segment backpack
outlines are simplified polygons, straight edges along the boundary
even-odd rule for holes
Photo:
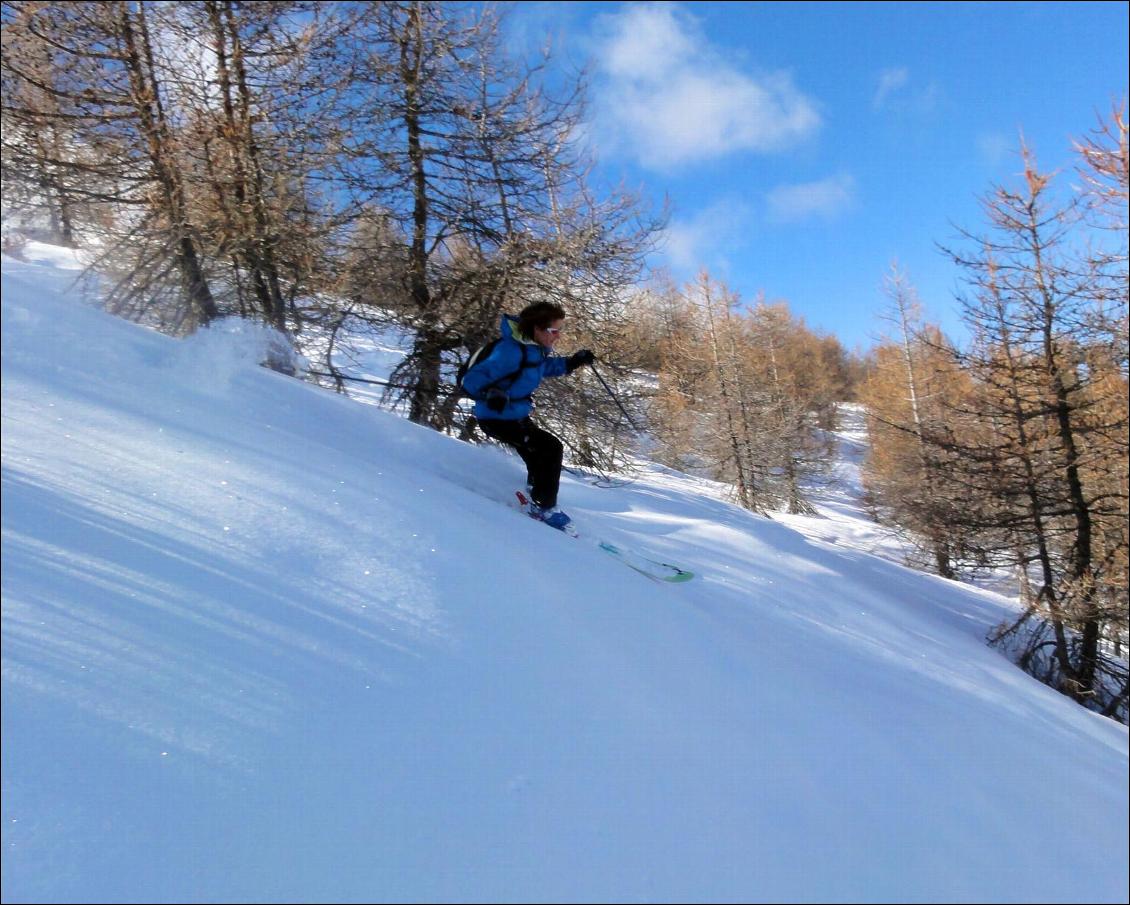
[[[521,347],[522,357],[521,362],[516,370],[493,381],[482,389],[477,397],[473,397],[463,388],[463,380],[465,376],[474,366],[488,358],[503,337],[497,337],[476,349],[465,361],[460,364],[455,377],[456,390],[460,393],[476,399],[483,397],[486,391],[506,381],[512,381],[518,377],[523,369],[527,367],[525,346]]]

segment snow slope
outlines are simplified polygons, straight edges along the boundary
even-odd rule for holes
[[[699,574],[685,586],[653,583],[596,550],[518,515],[503,504],[523,475],[516,459],[494,448],[475,448],[254,365],[261,338],[252,329],[217,329],[180,342],[113,319],[76,299],[65,261],[44,253],[36,263],[3,261],[3,901],[14,902],[414,901],[1112,902],[1127,901],[1128,741],[1126,728],[1081,709],[1015,669],[982,640],[1011,604],[993,594],[921,574],[852,546],[833,518],[789,525],[749,514],[704,493],[702,483],[657,468],[626,488],[600,489],[566,478],[561,497],[583,532],[673,559]]]

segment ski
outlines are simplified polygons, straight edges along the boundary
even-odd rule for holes
[[[694,578],[694,573],[675,565],[652,559],[618,545],[605,541],[598,541],[598,546],[601,550],[617,559],[632,569],[652,579],[672,583],[680,583],[688,581]]]
[[[653,580],[671,583],[682,583],[694,579],[694,573],[679,566],[651,558],[632,550],[621,544],[615,544],[602,540],[596,540],[596,546],[603,552],[611,556],[635,571]],[[529,500],[522,491],[516,491],[517,507],[524,514],[529,515]],[[569,536],[578,539],[582,536],[571,523],[560,529]]]

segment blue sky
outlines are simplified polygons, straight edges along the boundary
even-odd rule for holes
[[[682,282],[703,266],[750,302],[763,290],[769,300],[784,300],[813,327],[837,335],[849,348],[870,346],[879,331],[883,280],[894,260],[909,274],[931,319],[957,332],[953,299],[959,274],[936,246],[955,242],[958,226],[977,231],[984,223],[977,200],[995,184],[1015,184],[1021,133],[1043,169],[1072,169],[1071,139],[1085,135],[1127,93],[1129,5],[1117,3],[557,3],[518,3],[513,11],[514,39],[532,44],[551,37],[559,64],[588,65],[592,78],[590,130],[602,177],[640,189],[658,205],[668,195],[673,211],[663,250],[651,263],[666,267]]]

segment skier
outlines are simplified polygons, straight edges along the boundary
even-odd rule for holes
[[[562,531],[572,519],[556,506],[564,451],[561,441],[551,433],[535,425],[530,418],[533,405],[531,397],[543,378],[565,375],[594,360],[593,352],[583,349],[566,358],[551,353],[562,332],[565,313],[560,306],[546,301],[527,306],[518,316],[504,315],[501,322],[501,338],[485,357],[471,365],[462,379],[463,389],[476,401],[473,412],[479,426],[486,435],[515,449],[526,465],[531,499],[528,514]]]

